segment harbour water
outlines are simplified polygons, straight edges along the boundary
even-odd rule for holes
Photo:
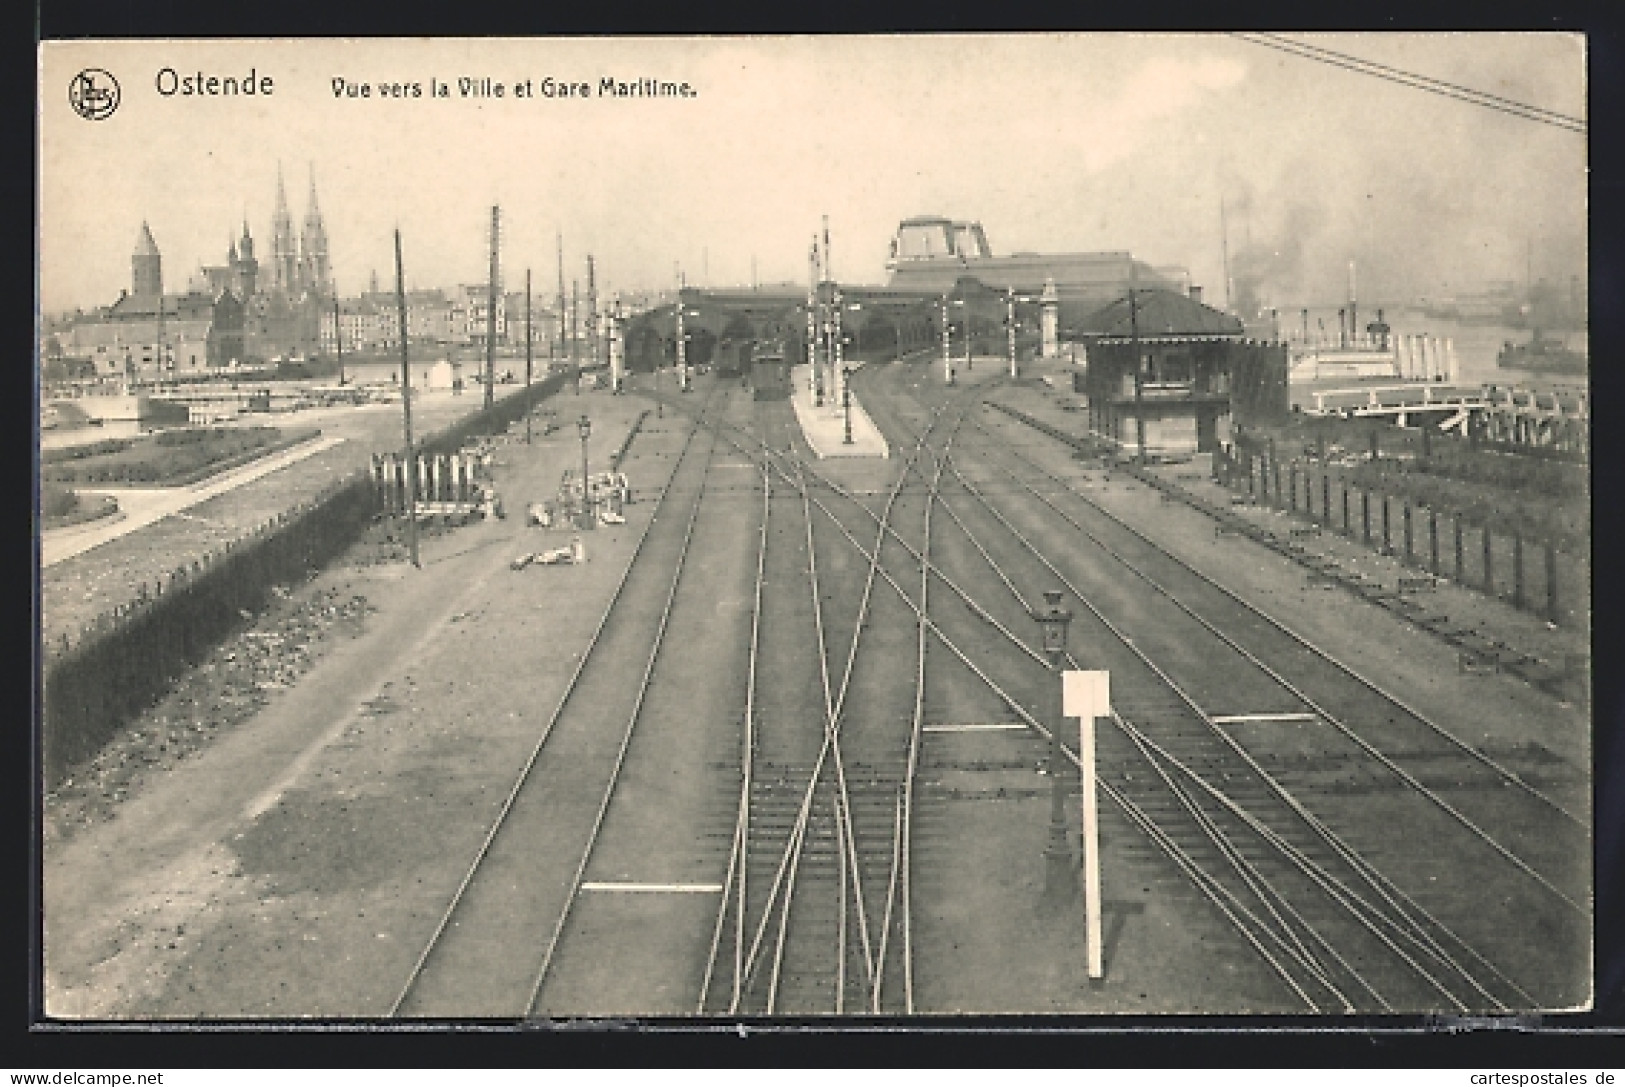
[[[1460,381],[1469,384],[1515,384],[1537,388],[1572,387],[1588,383],[1583,376],[1545,373],[1498,367],[1496,357],[1506,342],[1525,343],[1531,339],[1532,331],[1496,324],[1467,323],[1429,316],[1418,309],[1384,307],[1383,319],[1391,326],[1392,334],[1400,336],[1423,335],[1451,341],[1460,366]],[[1334,343],[1338,326],[1337,308],[1311,308],[1308,313],[1311,338],[1324,332]],[[1302,337],[1301,310],[1283,310],[1280,317],[1280,335],[1294,343]],[[1587,352],[1587,333],[1583,330],[1564,333],[1554,330],[1542,330],[1543,338],[1562,338],[1566,347],[1583,352]],[[1358,320],[1362,328],[1377,318],[1375,306],[1369,309],[1360,307]]]

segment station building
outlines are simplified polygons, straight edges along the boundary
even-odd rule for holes
[[[1061,338],[1082,347],[1083,367],[1074,374],[1074,389],[1087,397],[1089,429],[1131,455],[1179,457],[1212,450],[1231,439],[1232,427],[1281,418],[1289,412],[1287,345],[1246,339],[1241,321],[1177,291],[1157,290],[1129,292],[1081,318],[1062,323]]]

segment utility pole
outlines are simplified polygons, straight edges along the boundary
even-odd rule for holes
[[[340,305],[336,290],[333,301],[333,309],[335,325],[335,344],[338,366],[338,382],[341,387],[345,384],[345,378],[343,364],[340,309]]]
[[[408,535],[411,560],[414,568],[420,568],[416,519],[416,463],[411,420],[411,388],[408,347],[408,323],[400,231],[397,227],[394,238],[397,279],[396,289],[401,345],[403,408],[405,448],[405,469],[407,480],[407,501]]]
[[[562,232],[556,232],[558,269],[556,314],[558,323],[557,330],[555,359],[565,358],[565,310],[566,302],[562,240]]]
[[[577,371],[577,388],[580,389],[580,362],[579,327],[580,287],[579,280],[572,279],[571,284],[570,318],[569,327],[569,355],[570,363]]]
[[[809,249],[809,287],[807,305],[807,331],[809,378],[815,406],[823,406],[823,387],[818,348],[818,328],[817,299],[819,272],[819,252],[816,234]]]
[[[526,445],[532,444],[532,405],[530,399],[530,390],[533,372],[533,352],[531,294],[531,270],[526,268],[525,315],[525,334],[526,366],[525,375],[526,391],[525,395]]]
[[[496,311],[498,299],[500,210],[495,204],[492,209],[490,244],[490,255],[486,344],[486,364],[484,406],[487,410],[492,408],[494,401],[494,355],[496,332]]]
[[[1143,464],[1146,459],[1146,431],[1143,392],[1143,363],[1137,325],[1136,289],[1131,285],[1129,292],[1129,299],[1131,322],[1131,338],[1134,372],[1134,386],[1137,448],[1136,459]]]
[[[589,253],[586,258],[587,290],[587,314],[589,345],[589,356],[591,364],[596,367],[603,360],[600,335],[600,318],[598,310],[594,258]]]
[[[1013,380],[1018,377],[1016,352],[1016,322],[1015,299],[1013,287],[1007,290],[1007,333],[1010,368],[1010,375]]]

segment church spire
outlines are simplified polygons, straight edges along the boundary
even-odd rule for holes
[[[139,296],[158,296],[162,292],[161,256],[147,222],[143,220],[132,258],[132,294]]]
[[[276,202],[273,218],[271,287],[274,292],[289,295],[297,294],[299,257],[292,217],[288,207],[282,167],[278,162]]]
[[[310,166],[310,187],[301,243],[301,278],[303,287],[319,295],[328,295],[331,291],[331,273],[328,249],[328,241],[318,202],[313,162]]]

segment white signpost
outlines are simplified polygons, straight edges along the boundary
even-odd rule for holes
[[[1095,718],[1110,716],[1109,672],[1105,671],[1066,670],[1063,674],[1063,717],[1078,717],[1080,725],[1081,790],[1086,944],[1088,976],[1092,979],[1103,978],[1103,959],[1096,787]]]

